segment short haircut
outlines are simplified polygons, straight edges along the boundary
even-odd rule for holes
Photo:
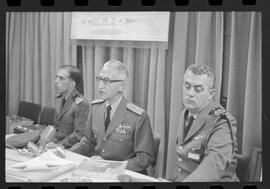
[[[122,61],[114,60],[110,60],[106,62],[103,66],[103,68],[113,69],[117,71],[120,74],[124,76],[124,80],[127,80],[128,78],[128,74],[129,76],[128,72],[127,65],[121,62]]]
[[[211,84],[209,84],[209,87],[210,89],[214,88],[215,82],[215,76],[213,71],[211,67],[207,65],[202,65],[192,64],[188,66],[185,72],[185,74],[189,72],[190,70],[193,74],[198,75],[207,75],[210,79],[211,80]]]
[[[69,76],[76,84],[76,86],[82,82],[82,75],[80,69],[77,68],[77,67],[70,65],[64,65],[59,68],[62,69],[63,69],[68,71],[69,75]]]

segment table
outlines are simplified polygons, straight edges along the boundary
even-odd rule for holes
[[[134,172],[129,170],[125,170],[124,173],[125,174],[133,178],[132,181],[135,182],[160,182],[158,179]],[[76,153],[71,152],[67,150],[65,150],[65,155],[67,159],[75,161],[77,166],[82,162],[82,160],[86,158],[86,157]],[[62,179],[66,178],[71,177],[73,169],[52,179],[47,181],[48,182],[61,182]],[[109,181],[105,179],[92,178],[90,179],[94,182],[120,182],[117,180],[111,180]],[[16,163],[20,163],[9,159],[8,160],[6,156],[5,161],[6,169],[10,166]],[[18,152],[18,156],[21,156],[23,155],[19,155],[19,153]]]
[[[35,125],[34,126],[34,121],[30,119],[23,117],[15,115],[11,115],[13,116],[6,116],[6,134],[19,133],[21,133],[37,129],[39,128]]]

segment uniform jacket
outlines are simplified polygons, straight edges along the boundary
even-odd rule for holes
[[[100,156],[105,159],[110,160],[128,160],[127,169],[138,172],[145,170],[154,160],[153,153],[153,136],[149,118],[146,112],[141,108],[129,102],[127,102],[125,98],[122,98],[114,114],[106,132],[105,131],[105,121],[104,119],[105,101],[101,100],[97,100],[92,102],[89,115],[88,124],[89,130],[88,135],[81,140],[81,142],[73,146],[70,150],[84,155],[93,155],[93,153]]]
[[[236,171],[237,162],[236,155],[237,151],[236,132],[236,120],[220,105],[212,102],[196,117],[190,129],[185,138],[184,137],[184,124],[186,109],[181,113],[180,123],[176,142],[177,160],[175,168],[172,172],[170,179],[174,181],[182,182],[200,182],[223,181],[238,181],[235,171]]]
[[[83,99],[80,94],[77,90],[73,90],[66,100],[66,101],[63,107],[62,108],[62,103],[63,97],[59,96],[56,97],[55,101],[56,117],[55,121],[56,131],[56,135],[53,141],[63,145],[64,147],[68,148],[80,141],[80,139],[84,136],[87,119],[89,111],[89,103]]]

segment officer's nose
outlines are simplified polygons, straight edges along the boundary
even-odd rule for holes
[[[195,92],[193,88],[191,87],[190,89],[186,91],[188,96],[190,97],[194,97],[195,96]]]
[[[103,81],[101,80],[99,81],[98,82],[98,87],[99,89],[103,89],[104,87],[105,86]]]
[[[59,83],[59,79],[56,77],[54,81],[55,84],[58,84]]]

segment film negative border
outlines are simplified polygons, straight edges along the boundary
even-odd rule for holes
[[[267,188],[260,184],[254,183],[198,183],[160,183],[156,184],[152,183],[118,183],[120,184],[112,183],[51,183],[53,184],[47,183],[39,183],[41,184],[33,183],[20,183],[16,184],[9,184],[4,188],[11,189],[29,189],[27,188],[33,189],[31,188],[40,189],[58,189],[62,188],[69,189],[93,189],[91,188],[98,189],[161,189],[165,188],[170,189],[232,189],[254,189]]]
[[[172,11],[176,10],[180,11],[183,10],[194,11],[198,10],[203,11],[217,10],[215,11],[244,10],[242,11],[261,10],[266,9],[268,2],[265,2],[265,0],[218,0],[173,0],[169,1],[161,0],[101,0],[65,0],[67,1],[59,0],[2,0],[1,5],[2,9],[8,11],[18,11],[23,8],[24,11],[55,11],[59,10],[64,11],[81,11],[85,10],[92,11],[97,11],[106,10],[110,11],[115,10],[123,10],[127,11],[134,10],[149,11],[153,10],[158,11],[163,11],[168,10]]]
[[[5,183],[4,179],[1,179],[1,188],[16,189],[36,188],[39,189],[58,189],[62,188],[71,189],[130,189],[159,189],[163,188],[172,189],[243,189],[265,189],[270,188],[269,175],[270,160],[269,151],[269,114],[267,104],[269,104],[268,99],[270,95],[268,95],[269,87],[266,79],[269,68],[267,64],[270,59],[269,55],[270,48],[269,37],[270,31],[269,27],[270,13],[270,0],[175,0],[171,1],[165,0],[38,0],[1,0],[0,5],[0,22],[1,26],[5,26],[5,13],[8,11],[22,12],[23,11],[105,11],[258,11],[262,12],[262,34],[263,72],[263,126],[262,124],[263,132],[262,136],[263,146],[263,167],[265,168],[263,171],[263,182],[233,183],[122,183],[118,184],[112,183],[41,183]],[[1,59],[4,60],[5,54],[5,27],[1,27],[0,31],[1,49]],[[1,69],[2,73],[1,74],[0,86],[5,86],[5,69]],[[1,98],[0,104],[1,114],[5,113],[5,98]],[[5,169],[5,162],[1,161],[1,170]],[[1,115],[1,124],[5,125],[5,120]],[[5,143],[3,135],[1,137],[1,144]],[[0,96],[5,97],[5,92],[2,91]],[[4,156],[4,151],[1,147],[1,155]],[[1,129],[1,133],[5,133],[3,126]],[[2,65],[4,66],[6,62],[2,61]],[[2,170],[2,178],[5,177]]]
[[[17,7],[21,6],[24,1],[25,0],[6,0],[7,6],[12,7]],[[74,6],[87,6],[94,0],[73,0]],[[160,0],[140,0],[141,6],[155,6],[157,2],[160,2]],[[55,3],[57,3],[57,0],[40,0],[40,5],[43,6],[47,7],[55,6]],[[227,2],[226,0],[208,0],[208,4],[211,6],[221,6]],[[174,2],[174,6],[189,6],[190,2],[192,2],[192,0],[175,0]],[[126,2],[122,0],[107,0],[107,5],[112,6],[120,6]],[[255,6],[257,2],[256,0],[242,0],[242,5],[247,6]],[[168,3],[172,3],[173,1],[172,2],[168,2]]]

